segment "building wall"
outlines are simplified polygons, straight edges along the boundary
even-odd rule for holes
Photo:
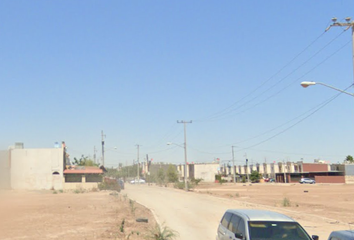
[[[199,179],[197,178],[202,178],[204,182],[214,182],[215,180],[215,175],[219,173],[218,172],[219,164],[207,163],[205,164],[194,164],[194,178]]]
[[[312,163],[303,163],[303,172],[325,172],[330,170],[328,164]]]
[[[345,171],[345,175],[348,176],[354,176],[354,164],[346,164],[345,166],[344,164]]]
[[[98,189],[98,183],[96,182],[80,182],[82,183],[74,182],[65,182],[63,185],[63,189],[68,190],[83,190],[83,189],[87,190]]]
[[[345,182],[345,177],[343,176],[315,176],[315,179],[316,183],[345,183],[346,181]]]
[[[345,176],[345,182],[348,184],[354,184],[354,176]]]
[[[63,189],[63,148],[51,148],[47,149],[11,149],[11,187],[14,189],[39,190],[44,189]]]
[[[10,168],[9,151],[7,150],[3,150],[5,151],[0,151],[0,189],[6,189],[10,188]]]

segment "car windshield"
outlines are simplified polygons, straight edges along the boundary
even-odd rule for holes
[[[295,222],[281,222],[259,221],[250,221],[249,226],[250,240],[266,240],[270,239],[275,240],[309,240],[311,239],[301,226]]]

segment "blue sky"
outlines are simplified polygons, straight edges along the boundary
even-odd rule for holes
[[[140,144],[140,160],[147,154],[156,161],[179,163],[184,161],[183,149],[174,145],[166,146],[167,141],[183,145],[183,124],[177,124],[177,120],[194,121],[187,126],[189,162],[209,162],[219,157],[224,163],[231,159],[231,146],[234,145],[236,164],[244,164],[245,155],[252,163],[290,160],[311,162],[318,158],[335,163],[354,153],[354,111],[353,98],[322,86],[313,86],[305,89],[300,86],[300,81],[319,81],[344,89],[353,83],[353,70],[351,32],[336,27],[323,34],[333,16],[343,22],[345,17],[354,17],[354,1],[253,1],[0,1],[0,79],[2,88],[1,127],[0,149],[4,149],[16,142],[24,142],[26,148],[42,148],[53,147],[55,142],[66,141],[71,158],[83,155],[92,156],[94,145],[98,149],[97,156],[100,157],[101,129],[106,135],[106,166],[115,166],[119,163],[130,164],[137,158],[136,144]],[[319,110],[318,106],[336,96],[337,97]]]

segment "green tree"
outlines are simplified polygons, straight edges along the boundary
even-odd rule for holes
[[[172,182],[173,183],[178,181],[178,175],[176,167],[174,165],[170,164],[167,170],[167,175],[166,173],[168,181],[168,182]]]
[[[251,175],[250,173],[250,178],[251,182],[258,182],[258,181],[261,177],[261,175],[256,171],[252,171]]]
[[[86,156],[85,158],[83,154],[80,159],[74,158],[73,165],[82,166],[98,166],[98,164],[94,163],[94,161]]]
[[[165,174],[162,168],[160,168],[157,173],[157,183],[160,184],[164,184],[165,180]]]
[[[345,160],[345,161],[349,163],[353,163],[354,161],[354,160],[353,156],[349,155],[348,155]]]

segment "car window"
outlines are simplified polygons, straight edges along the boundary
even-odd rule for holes
[[[311,239],[304,230],[298,223],[294,222],[280,222],[258,221],[249,222],[249,231],[251,240],[271,240],[275,239],[290,240],[309,240]]]
[[[241,233],[244,237],[246,236],[245,225],[245,223],[243,219],[240,219],[240,221],[237,228],[237,233]]]
[[[229,230],[234,233],[238,232],[237,231],[237,229],[240,219],[240,217],[236,215],[233,214],[229,224],[228,229]]]
[[[229,223],[232,216],[232,214],[228,212],[227,211],[224,215],[222,220],[221,223],[225,228],[228,228]]]

